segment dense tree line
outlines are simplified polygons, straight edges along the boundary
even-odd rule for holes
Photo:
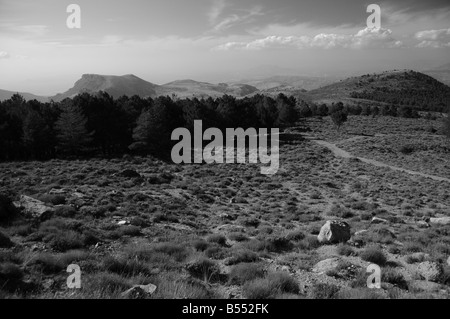
[[[299,117],[296,99],[281,94],[275,98],[259,95],[248,98],[238,99],[226,95],[219,98],[195,99],[173,99],[169,97],[143,98],[137,96],[114,99],[106,93],[102,92],[94,95],[83,93],[71,99],[66,99],[60,102],[42,103],[35,100],[27,101],[17,94],[10,99],[0,103],[0,160],[29,159],[48,159],[57,156],[91,156],[95,155],[108,156],[124,154],[131,151],[164,156],[175,142],[170,140],[173,129],[184,127],[193,130],[194,120],[203,120],[203,130],[209,127],[226,128],[259,128],[286,127],[295,123]]]

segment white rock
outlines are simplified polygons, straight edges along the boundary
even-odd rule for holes
[[[376,217],[373,217],[371,221],[372,224],[376,224],[387,223],[389,222],[385,219],[380,218]]]
[[[441,217],[439,218],[430,218],[430,222],[431,224],[444,225],[450,225],[450,217]]]

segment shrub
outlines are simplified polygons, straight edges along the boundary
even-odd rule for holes
[[[227,265],[235,265],[239,263],[250,263],[258,261],[259,259],[258,255],[254,252],[249,250],[243,250],[234,251],[232,255],[226,262]]]
[[[249,240],[247,236],[244,233],[240,232],[232,232],[234,233],[230,233],[228,236],[229,239],[237,242],[241,242]]]
[[[336,205],[333,205],[329,212],[328,213],[329,216],[335,216],[343,218],[350,218],[354,216],[354,214],[349,210],[347,208]]]
[[[350,256],[355,255],[355,252],[353,248],[347,245],[340,243],[337,247],[337,253],[342,256]]]
[[[115,273],[125,277],[131,277],[136,276],[141,274],[146,275],[151,275],[150,270],[148,266],[144,263],[136,259],[130,259],[125,256],[115,257],[111,256],[107,256],[103,261],[103,268],[109,272]]]
[[[156,285],[158,288],[155,293],[151,298],[160,299],[207,299],[216,298],[215,294],[208,289],[208,285],[193,278],[186,278],[188,279],[181,278],[179,273],[170,272],[168,273],[162,273],[153,279],[152,278],[152,283]]]
[[[184,261],[187,257],[189,253],[185,247],[181,245],[172,243],[159,243],[153,247],[153,252],[163,253],[170,256],[175,260],[179,262]]]
[[[339,299],[383,299],[383,295],[377,292],[377,289],[370,289],[366,287],[364,288],[356,288],[344,289],[340,291],[337,295],[338,300]]]
[[[397,271],[397,270],[390,267],[386,267],[388,268],[383,268],[382,273],[382,282],[384,282],[392,284],[402,289],[408,289],[408,285],[405,279],[402,274]]]
[[[59,256],[59,260],[65,265],[68,265],[89,259],[92,255],[88,252],[80,250],[72,250],[62,254]]]
[[[48,275],[58,273],[63,271],[67,265],[64,265],[62,261],[56,256],[48,253],[41,253],[34,258],[31,263],[34,265],[36,265],[39,270]]]
[[[205,251],[209,246],[209,245],[205,240],[201,239],[193,242],[193,247],[198,251]]]
[[[300,292],[300,288],[298,284],[291,276],[286,273],[276,272],[278,273],[270,273],[267,277],[263,278],[259,278],[245,283],[243,287],[243,294],[245,298],[250,299],[268,299],[284,293],[297,294]]]
[[[143,218],[139,217],[134,217],[130,220],[130,224],[133,226],[142,227],[146,227],[148,225],[146,221]]]
[[[270,286],[274,289],[279,290],[279,292],[284,293],[292,293],[297,294],[301,291],[299,285],[295,279],[293,278],[288,274],[284,272],[274,272],[276,273],[271,273],[266,277],[269,282]]]
[[[305,234],[301,231],[299,230],[295,230],[290,232],[286,235],[286,239],[292,241],[300,241],[304,239],[305,238]]]
[[[204,280],[205,282],[209,282],[218,278],[219,272],[219,268],[215,262],[207,258],[203,257],[200,257],[189,263],[186,267],[187,270],[191,276]]]
[[[55,210],[54,215],[58,217],[73,217],[75,216],[77,212],[75,208],[71,206],[65,205],[63,206],[59,206],[55,208]]]
[[[3,277],[4,278],[8,280],[20,280],[22,279],[24,275],[22,270],[15,264],[8,262],[4,263],[0,263],[0,283]]]
[[[4,234],[0,232],[0,248],[8,248],[12,246],[13,246],[13,244],[9,238],[9,237]]]
[[[244,264],[239,264],[233,267],[230,272],[229,279],[230,284],[244,284],[244,283],[255,279],[264,277],[264,270],[261,264],[251,263],[242,263]]]
[[[314,299],[332,299],[336,297],[339,291],[340,290],[338,286],[331,284],[322,283],[318,283],[313,286],[311,293],[311,297]]]
[[[244,297],[248,299],[269,299],[273,294],[274,293],[268,282],[266,278],[261,278],[246,283],[243,287],[243,291],[242,292]]]
[[[229,255],[227,250],[221,246],[215,245],[211,247],[208,247],[204,252],[205,256],[209,257],[207,258],[218,259],[222,259],[228,256]]]
[[[62,251],[62,252],[73,249],[78,249],[84,247],[84,239],[80,233],[70,230],[65,231],[60,231],[54,234],[49,242],[50,246],[54,249],[58,251]]]
[[[300,248],[306,250],[312,250],[317,248],[321,245],[316,236],[308,236],[300,242],[299,245]]]
[[[101,272],[89,276],[86,281],[86,285],[87,291],[91,294],[96,298],[106,297],[119,297],[119,294],[125,291],[131,287],[131,285],[129,281],[118,274],[106,272]]]
[[[386,264],[387,260],[386,256],[380,248],[376,246],[372,246],[367,248],[362,252],[361,252],[360,256],[363,260],[382,266]]]
[[[4,194],[0,194],[0,222],[4,222],[9,220],[13,218],[16,214],[17,210],[13,204],[11,198]]]
[[[129,226],[122,226],[112,232],[111,231],[110,237],[113,239],[117,239],[121,238],[125,236],[129,236],[131,237],[135,236],[139,236],[141,235],[141,231],[139,227],[131,225]]]
[[[416,147],[414,145],[410,144],[406,145],[402,145],[404,146],[400,147],[399,151],[403,154],[407,155],[411,154],[416,151]]]
[[[276,236],[272,236],[274,237],[270,237],[265,240],[265,248],[270,252],[276,252],[278,253],[291,250],[293,248],[293,244],[290,241],[290,240],[284,237]]]
[[[226,240],[227,240],[225,236],[221,234],[213,234],[209,236],[208,235],[207,241],[211,243],[215,243],[221,246],[225,246],[226,244]]]

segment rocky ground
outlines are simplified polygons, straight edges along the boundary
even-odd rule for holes
[[[150,158],[132,157],[70,161],[0,163],[0,219],[0,296],[4,298],[268,298],[448,298],[450,293],[450,210],[448,142],[430,127],[439,129],[439,122],[377,117],[352,117],[338,134],[328,118],[311,120],[302,125],[310,128],[304,139],[280,146],[281,162],[279,173],[273,176],[261,175],[258,165],[175,165]],[[373,263],[381,267],[381,289],[367,289],[367,267]],[[71,264],[78,264],[81,270],[81,289],[68,289],[66,268]],[[387,164],[383,168],[364,161],[359,156]],[[327,232],[322,228],[329,221],[341,221]],[[388,165],[413,171],[423,175],[393,169]],[[404,144],[413,146],[411,151],[403,148]],[[444,178],[437,181],[427,175]]]

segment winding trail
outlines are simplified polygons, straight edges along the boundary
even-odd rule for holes
[[[439,176],[427,174],[415,171],[409,170],[394,166],[390,165],[374,160],[361,157],[354,156],[350,153],[340,148],[334,144],[329,142],[324,141],[306,137],[306,138],[319,145],[329,149],[333,152],[336,157],[347,158],[354,158],[358,159],[363,162],[378,167],[384,167],[389,168],[393,170],[403,172],[411,175],[415,175],[431,179],[440,182],[446,182],[450,183],[450,179]]]

